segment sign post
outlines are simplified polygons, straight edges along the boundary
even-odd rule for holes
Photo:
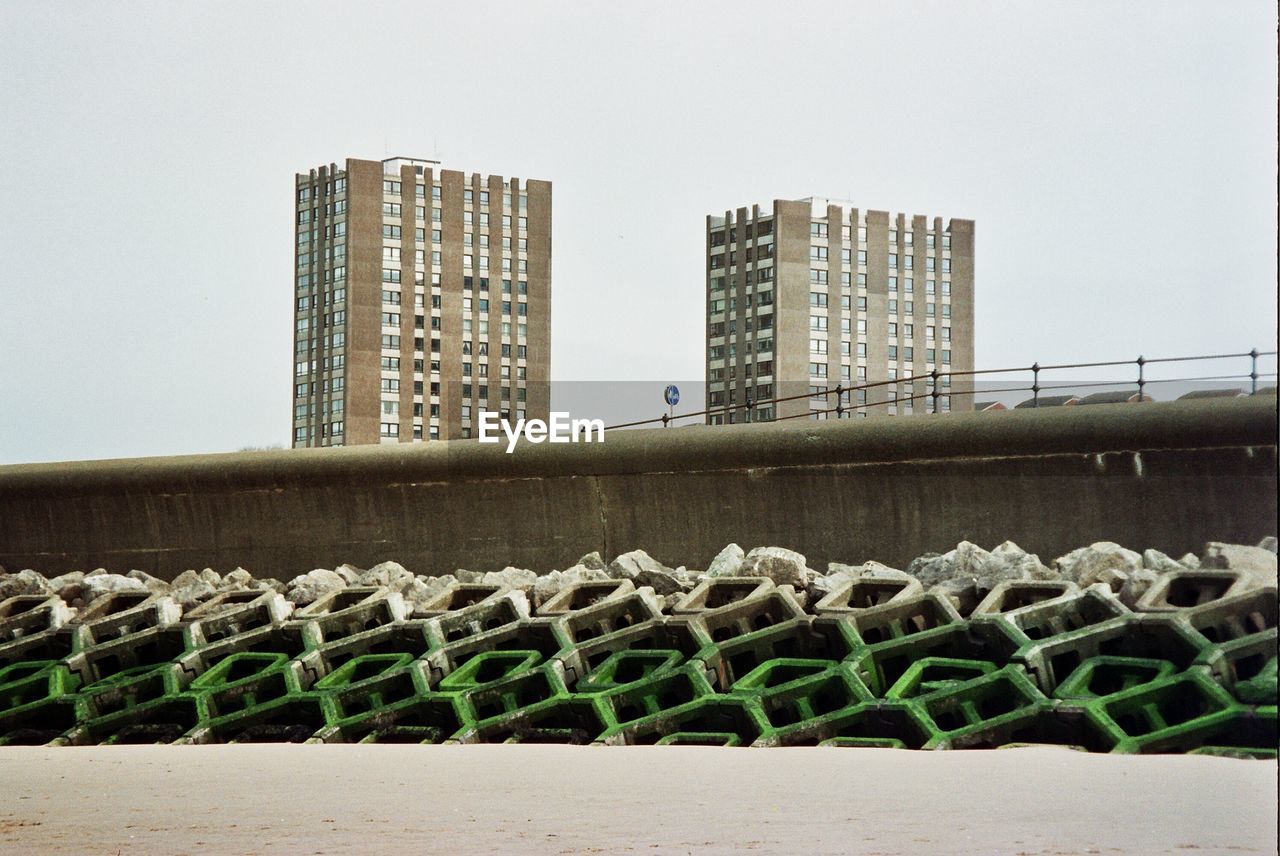
[[[679,401],[680,395],[678,387],[674,383],[666,386],[664,393],[664,399],[669,407],[669,411],[666,423],[669,426],[674,417],[674,407]]]

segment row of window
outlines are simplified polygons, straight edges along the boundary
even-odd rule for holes
[[[323,210],[325,218],[339,217],[345,214],[347,210],[347,204],[345,200],[338,200],[331,203],[326,203],[322,206],[317,206],[310,208],[298,209],[296,223],[302,225],[319,221],[321,209]]]
[[[345,364],[345,355],[339,354],[322,357],[318,363],[314,360],[295,362],[295,374],[299,376],[314,374],[318,368],[322,372],[343,370]]]
[[[310,184],[302,186],[297,189],[297,201],[300,203],[308,201],[314,197],[319,198],[322,194],[326,196],[346,191],[346,176],[338,176],[329,181],[316,185],[314,189]]]
[[[346,234],[346,221],[340,221],[336,223],[327,224],[324,228],[324,239],[335,241],[345,238]],[[314,228],[305,230],[301,229],[297,231],[297,243],[299,247],[305,246],[319,240],[319,229]]]
[[[381,350],[400,351],[401,335],[384,333],[381,337]],[[527,356],[527,346],[518,344],[514,347],[517,359],[524,360]],[[441,349],[441,341],[438,337],[430,340],[430,348],[433,355],[439,354]],[[426,342],[423,337],[414,337],[414,351],[423,353]],[[502,356],[509,357],[511,353],[511,345],[502,342]],[[468,356],[471,352],[471,342],[463,340],[463,354]],[[506,323],[502,324],[504,336],[508,336],[510,325]],[[487,333],[487,323],[481,322],[481,335]],[[520,323],[519,328],[520,336],[525,336],[525,325]],[[480,343],[485,347],[478,352],[483,355],[487,354],[487,343]],[[422,371],[420,361],[415,361],[415,371]],[[432,371],[439,371],[438,363],[432,361]],[[469,325],[464,324],[465,332],[470,332]]]
[[[709,235],[709,245],[714,248],[737,242],[737,226],[726,229],[722,228],[713,230]],[[745,226],[745,239],[748,240],[773,234],[773,225],[771,219]],[[816,238],[827,238],[829,234],[829,227],[827,223],[819,221],[810,221],[810,236]],[[914,230],[901,231],[901,243],[910,246],[914,245]],[[851,225],[842,223],[841,232],[842,238],[847,242],[851,241],[853,234]],[[932,231],[926,231],[927,249],[936,249],[937,235]],[[900,231],[892,227],[888,232],[890,245],[900,243]],[[868,239],[867,227],[861,225],[858,229],[858,241],[865,245]],[[951,249],[951,233],[942,232],[942,249]]]
[[[402,195],[402,182],[394,179],[383,179],[383,193],[390,195]],[[475,194],[472,188],[464,188],[464,203],[470,204],[475,201]],[[490,202],[490,192],[482,189],[479,193],[479,201],[482,206],[487,206]],[[438,184],[432,184],[432,199],[439,201],[442,197],[442,187]],[[416,188],[416,197],[425,199],[426,191],[426,183],[417,183]],[[518,200],[519,208],[523,210],[528,208],[528,198],[526,193],[520,193]],[[503,196],[504,207],[510,208],[514,199],[510,191],[504,191]]]

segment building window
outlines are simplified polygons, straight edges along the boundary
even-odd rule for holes
[[[381,436],[385,438],[395,438],[399,436],[399,427],[398,423],[390,422],[392,423],[384,422],[381,425]]]
[[[895,253],[889,253],[888,256],[888,267],[895,270],[898,266],[898,255]]]

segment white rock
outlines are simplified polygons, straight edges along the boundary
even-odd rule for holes
[[[606,570],[606,565],[599,552],[593,551],[580,558],[576,564],[594,570]]]
[[[791,585],[801,592],[808,584],[807,566],[805,557],[797,552],[779,547],[758,547],[752,549],[743,560],[739,572],[743,576],[767,577],[778,585]]]
[[[118,592],[147,592],[148,590],[144,582],[138,579],[118,574],[105,573],[98,575],[90,574],[85,577],[84,581],[85,595],[85,602],[88,603],[103,595]]]
[[[56,590],[44,576],[31,569],[25,569],[15,574],[0,576],[0,601],[18,595],[29,595],[52,594]]]
[[[563,574],[558,570],[552,570],[549,574],[538,577],[533,587],[532,595],[535,606],[540,606],[560,591],[563,586],[562,582]]]
[[[183,586],[172,585],[170,589],[169,594],[176,602],[184,607],[189,607],[211,597],[217,593],[217,589],[206,580],[197,576],[194,581]]]
[[[509,566],[502,571],[485,573],[480,581],[487,585],[504,585],[523,590],[532,589],[539,576],[533,571]]]
[[[1148,549],[1142,552],[1143,568],[1161,573],[1185,570],[1185,566],[1158,550]]]
[[[304,606],[313,602],[329,592],[344,588],[346,584],[345,579],[334,571],[323,569],[316,569],[307,574],[296,577],[288,583],[286,598],[297,606]]]
[[[361,585],[361,576],[364,572],[364,570],[348,564],[343,564],[332,570],[347,585]]]
[[[391,586],[413,578],[414,575],[394,561],[382,562],[367,570],[357,572],[358,584],[366,586]]]
[[[671,570],[650,556],[645,551],[637,549],[621,555],[611,562],[606,570],[610,578],[617,579],[634,579],[641,571],[655,571],[667,573]]]
[[[1061,574],[1061,578],[1075,582],[1083,588],[1100,580],[1100,575],[1106,570],[1118,570],[1130,575],[1134,572],[1143,569],[1142,555],[1112,542],[1096,542],[1092,545],[1074,550],[1055,560],[1052,566]]]
[[[721,576],[735,576],[739,574],[745,555],[741,547],[735,543],[730,543],[713,558],[706,571],[706,576],[714,577]]]
[[[1277,584],[1277,555],[1263,547],[1229,544],[1218,542],[1211,542],[1206,545],[1202,559],[1202,568],[1227,569],[1243,573],[1253,586],[1273,586]]]
[[[237,568],[224,576],[218,586],[219,589],[228,591],[235,590],[245,590],[250,589],[254,581],[251,574],[242,568]]]

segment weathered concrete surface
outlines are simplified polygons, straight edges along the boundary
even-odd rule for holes
[[[214,747],[111,747],[55,750],[6,747],[0,769],[0,853],[459,853],[860,853],[893,854],[1275,853],[1276,763],[1191,756],[1108,756],[1049,749],[925,753],[872,749],[794,749],[770,751],[693,747],[427,746],[245,746]]]
[[[0,564],[11,570],[139,569],[168,578],[187,568],[249,568],[255,575],[282,577],[347,561],[365,568],[391,558],[417,573],[446,573],[457,567],[486,571],[512,565],[544,571],[566,567],[591,550],[612,557],[640,545],[663,564],[706,563],[727,543],[786,546],[805,554],[813,567],[875,559],[900,566],[926,551],[946,551],[963,539],[991,547],[1008,539],[1041,556],[1055,556],[1092,541],[1110,541],[1178,556],[1214,539],[1250,544],[1276,532],[1276,404],[1264,397],[861,420],[613,432],[596,445],[521,445],[514,454],[473,441],[0,467]]]

